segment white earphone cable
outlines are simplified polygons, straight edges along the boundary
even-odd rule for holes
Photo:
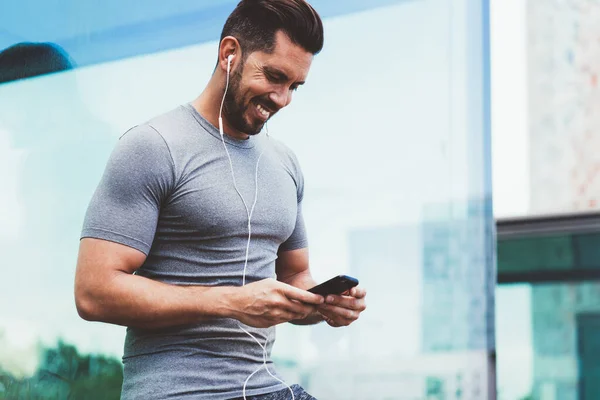
[[[265,150],[263,149],[257,160],[255,172],[255,194],[253,203],[250,210],[247,204],[237,185],[232,159],[225,142],[222,118],[222,112],[226,95],[229,87],[230,72],[230,68],[232,56],[230,55],[228,58],[226,85],[219,112],[219,129],[222,143],[228,158],[234,187],[238,195],[241,199],[245,207],[248,219],[248,237],[245,254],[245,259],[242,280],[242,286],[246,285],[246,275],[249,256],[249,251],[252,233],[251,220],[254,212],[258,197],[258,170],[260,161]],[[264,367],[268,374],[272,377],[288,387],[292,396],[292,400],[295,400],[293,390],[283,381],[275,376],[267,367],[267,352],[266,345],[270,337],[268,335],[264,346],[259,340],[238,323],[238,327],[252,338],[263,350],[263,362],[261,366],[251,374],[247,378],[243,386],[243,398],[246,400],[246,386],[250,379]]]

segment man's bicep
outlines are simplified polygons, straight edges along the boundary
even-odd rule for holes
[[[142,265],[146,258],[144,253],[134,248],[114,242],[100,239],[90,238],[84,238],[80,242],[77,264],[77,271],[76,275],[79,277],[89,277],[89,275],[97,275],[106,272],[120,272],[132,274]]]
[[[283,282],[287,282],[294,277],[301,274],[310,274],[309,263],[309,255],[308,248],[303,248],[292,250],[279,250],[276,265],[276,269],[277,279]]]
[[[125,274],[131,275],[142,265],[146,258],[145,254],[133,248],[113,242],[91,238],[83,238],[80,243],[75,276],[74,289],[75,304],[79,315],[86,320],[96,320],[98,307],[102,307],[102,296],[111,292],[111,285],[117,281],[118,276]]]

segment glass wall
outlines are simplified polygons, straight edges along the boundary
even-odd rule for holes
[[[598,344],[598,322],[600,314],[600,295],[598,254],[600,250],[599,215],[591,213],[574,216],[529,218],[498,221],[498,281],[500,285],[497,291],[497,338],[499,391],[501,399],[595,399],[600,397],[599,370],[600,348]]]
[[[497,291],[498,348],[499,398],[504,399],[596,399],[600,394],[600,378],[597,359],[600,352],[598,341],[600,334],[600,284],[592,282],[575,284],[551,283],[525,284],[512,284],[503,286]]]
[[[341,272],[356,276],[368,290],[368,309],[357,323],[347,328],[279,326],[274,352],[275,364],[289,382],[298,382],[319,399],[484,399],[494,395],[494,245],[490,176],[489,98],[487,2],[431,0],[407,1],[336,2],[324,0],[313,4],[325,16],[326,42],[323,52],[315,58],[307,84],[295,95],[293,103],[269,124],[269,133],[294,149],[305,173],[304,213],[309,233],[312,272],[319,282]],[[56,23],[44,22],[31,32],[3,15],[1,37],[6,46],[26,40],[55,40],[59,47],[51,64],[63,66],[61,72],[0,84],[0,159],[4,190],[0,194],[0,243],[2,255],[0,289],[0,398],[116,398],[119,394],[124,328],[79,320],[73,301],[73,282],[78,240],[85,210],[114,142],[128,128],[197,97],[214,69],[218,33],[234,2],[149,2],[143,12],[124,9],[114,1],[98,12],[68,1],[40,2],[29,0],[11,11],[15,20],[33,18],[29,8],[40,5]],[[93,20],[75,24],[78,17]]]
[[[596,45],[600,32],[600,4],[592,0],[558,2],[550,0],[523,1],[519,0],[492,0],[492,87],[494,154],[494,204],[496,218],[522,217],[526,225],[529,218],[547,218],[543,245],[540,232],[529,235],[501,255],[503,244],[499,243],[499,279],[503,273],[503,267],[510,267],[514,277],[509,284],[501,284],[497,290],[497,318],[498,386],[501,399],[514,400],[528,397],[542,400],[567,399],[597,399],[598,389],[587,389],[586,383],[600,367],[600,350],[591,343],[584,343],[594,326],[594,316],[600,306],[597,255],[577,249],[570,251],[571,238],[551,237],[562,224],[552,223],[554,215],[562,215],[577,229],[580,213],[598,213],[600,193],[600,154],[598,150],[600,121],[595,111],[600,103],[598,79],[600,72],[600,48]],[[589,241],[588,249],[600,248],[598,224],[594,224]],[[594,261],[583,271],[563,271],[586,257]],[[527,274],[532,267],[540,269],[532,274]],[[512,263],[503,266],[503,257]]]

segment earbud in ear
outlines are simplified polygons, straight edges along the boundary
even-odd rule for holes
[[[227,74],[229,77],[231,67],[231,63],[233,59],[234,55],[232,54],[230,54],[227,58]]]

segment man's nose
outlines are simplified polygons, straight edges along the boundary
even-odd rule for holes
[[[283,89],[271,93],[269,97],[272,102],[276,105],[278,109],[281,109],[285,107],[290,104],[291,100],[291,92],[288,90]]]

